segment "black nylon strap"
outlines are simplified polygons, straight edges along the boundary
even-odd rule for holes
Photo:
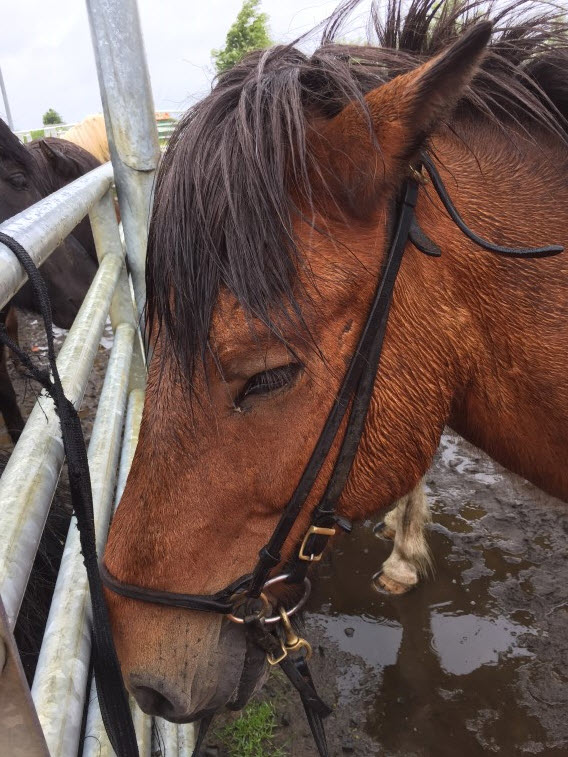
[[[104,725],[114,750],[119,757],[138,757],[139,753],[129,705],[111,632],[108,612],[98,571],[91,486],[87,455],[79,417],[73,405],[65,396],[56,364],[53,336],[51,308],[44,280],[27,251],[13,238],[0,232],[0,241],[12,251],[25,271],[35,292],[47,336],[49,366],[52,376],[36,365],[18,348],[16,352],[32,376],[36,378],[53,399],[60,423],[69,476],[71,499],[79,530],[81,547],[89,584],[92,608],[92,657],[96,678],[99,703]],[[4,331],[0,331],[0,340],[12,350],[15,346]]]

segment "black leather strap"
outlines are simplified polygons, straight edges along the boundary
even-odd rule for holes
[[[90,476],[86,450],[79,417],[73,405],[65,395],[57,368],[54,347],[51,308],[44,280],[27,251],[15,240],[4,233],[0,233],[0,241],[12,251],[25,271],[34,290],[42,317],[47,338],[49,367],[52,379],[47,371],[39,367],[8,338],[4,330],[0,330],[0,341],[15,351],[32,376],[37,379],[52,398],[59,417],[69,476],[71,499],[79,530],[81,547],[89,584],[92,609],[92,658],[96,679],[99,703],[104,725],[114,750],[121,757],[138,757],[139,753],[129,705],[113,640],[102,584],[98,570]]]
[[[346,480],[363,430],[366,412],[375,376],[370,363],[376,364],[382,347],[392,293],[411,225],[418,192],[418,184],[414,179],[407,179],[396,228],[366,323],[334,404],[328,416],[307,466],[271,537],[264,550],[274,557],[278,556],[312,488],[337,434],[340,425],[354,395],[355,399],[350,415],[341,452],[322,502],[324,508],[328,507],[331,499],[338,497],[337,492]],[[253,574],[249,596],[259,596],[273,566],[263,559],[262,552]],[[363,372],[365,376],[362,387],[360,383]]]
[[[213,595],[196,595],[172,592],[148,588],[124,582],[113,576],[102,560],[99,567],[101,578],[105,586],[121,596],[162,605],[179,607],[184,609],[226,614],[232,611],[234,604],[232,598],[236,594],[243,592],[250,582],[251,576],[247,575],[240,578],[227,587]]]
[[[300,696],[312,735],[320,756],[321,757],[329,757],[329,753],[323,721],[323,717],[330,713],[323,713],[311,705],[300,690]],[[312,677],[306,659],[302,657],[292,662],[298,674],[305,682],[309,687],[314,688]]]
[[[563,252],[564,247],[560,245],[553,245],[531,248],[511,248],[494,244],[482,238],[468,227],[455,207],[431,158],[426,152],[421,155],[421,160],[430,177],[431,181],[447,212],[464,235],[484,249],[507,257],[534,258],[549,257]]]
[[[441,249],[427,236],[418,223],[414,216],[409,233],[409,240],[418,250],[431,257],[441,257]]]
[[[299,693],[313,737],[321,757],[328,757],[328,750],[323,723],[323,718],[327,717],[333,710],[318,696],[306,659],[302,656],[293,658],[288,654],[279,664],[282,670]],[[270,633],[260,620],[252,620],[247,626],[247,632],[256,645],[265,651],[267,655],[277,658],[282,650],[282,646],[274,631]]]

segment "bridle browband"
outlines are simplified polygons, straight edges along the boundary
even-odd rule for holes
[[[424,152],[417,167],[411,169],[398,202],[395,228],[366,322],[335,401],[307,465],[267,544],[260,550],[258,562],[252,572],[212,595],[197,595],[156,590],[126,583],[111,575],[102,561],[97,569],[89,474],[78,414],[63,393],[55,362],[50,306],[45,285],[28,253],[11,237],[0,233],[0,241],[12,250],[27,273],[38,298],[48,340],[48,353],[51,375],[39,368],[10,340],[4,329],[0,329],[0,341],[16,352],[26,367],[53,398],[60,419],[70,478],[73,507],[77,517],[93,606],[93,653],[100,705],[106,730],[118,757],[137,757],[138,752],[128,704],[110,632],[110,625],[101,589],[101,582],[115,593],[132,599],[190,610],[222,614],[243,625],[252,641],[266,652],[270,664],[279,664],[299,692],[320,756],[327,757],[328,753],[322,719],[332,711],[317,695],[307,664],[311,651],[309,644],[295,633],[289,618],[303,606],[309,594],[310,584],[306,574],[310,564],[320,560],[329,539],[339,528],[350,532],[350,522],[336,513],[338,501],[348,478],[361,439],[378,370],[394,287],[406,245],[409,241],[424,254],[439,257],[442,252],[417,224],[415,213],[419,187],[427,181],[421,172],[424,167],[449,216],[465,235],[483,249],[509,257],[536,258],[554,255],[564,251],[559,245],[535,248],[507,248],[487,242],[469,229],[454,206],[430,157]],[[281,551],[310,493],[335,440],[341,424],[350,406],[350,411],[338,456],[323,495],[312,513],[310,526],[282,574],[270,577],[271,572],[281,561]],[[304,585],[303,597],[292,609],[277,607],[276,615],[270,616],[272,607],[264,591],[279,582]],[[194,755],[199,755],[211,717],[202,721]]]
[[[233,611],[235,601],[249,603],[242,621],[255,642],[266,651],[270,662],[280,664],[296,686],[301,677],[300,693],[304,701],[307,686],[312,701],[305,709],[320,753],[324,757],[328,754],[320,718],[330,712],[315,693],[304,655],[299,657],[291,669],[289,652],[294,645],[289,632],[282,641],[267,621],[279,620],[278,616],[267,620],[267,601],[263,591],[277,580],[306,585],[306,574],[310,563],[319,561],[330,537],[335,535],[337,526],[349,532],[352,524],[336,514],[337,504],[348,478],[363,432],[379,365],[394,287],[406,245],[410,240],[422,253],[438,257],[442,252],[424,233],[416,221],[415,210],[420,185],[426,182],[421,172],[424,167],[450,218],[468,238],[484,249],[509,257],[536,258],[558,254],[564,248],[558,245],[535,248],[512,248],[495,245],[483,239],[469,229],[454,206],[430,157],[424,152],[417,168],[412,168],[397,205],[398,214],[393,235],[367,319],[339,391],[307,465],[268,542],[261,550],[254,570],[213,595],[198,595],[155,590],[125,583],[110,574],[104,563],[99,564],[103,583],[116,594],[133,599],[191,610],[225,614],[236,620]],[[281,551],[312,489],[335,440],[341,424],[351,404],[351,408],[339,454],[324,493],[312,514],[310,527],[281,575],[270,579],[271,572],[281,561]],[[289,617],[299,608],[295,607],[290,611],[280,610],[285,632]],[[296,642],[304,642],[303,649],[310,646],[296,635]],[[310,583],[300,603],[306,602]],[[260,605],[254,602],[260,598],[264,599]]]

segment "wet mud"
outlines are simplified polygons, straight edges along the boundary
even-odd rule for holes
[[[435,573],[406,596],[393,597],[377,592],[371,579],[391,551],[391,543],[376,535],[374,520],[359,524],[351,536],[340,537],[332,553],[315,570],[314,588],[304,619],[305,633],[314,647],[313,672],[321,694],[335,709],[326,722],[331,755],[406,757],[475,757],[486,754],[568,756],[568,507],[499,467],[478,450],[449,431],[444,434],[436,459],[425,480],[434,519],[428,533]],[[284,753],[298,757],[316,757],[302,707],[279,672],[272,675],[260,696],[269,699],[276,705],[279,725],[276,738]],[[89,434],[110,345],[108,332],[99,351],[81,413]],[[24,347],[42,349],[41,329],[32,316],[21,320],[20,339]],[[35,399],[33,388],[14,370],[15,384],[27,415]],[[0,427],[0,453],[4,460],[12,447],[8,437]],[[212,733],[207,754],[222,756],[224,751]],[[64,490],[58,506],[67,507]]]

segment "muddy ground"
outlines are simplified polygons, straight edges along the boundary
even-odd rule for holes
[[[327,721],[331,755],[407,757],[474,757],[487,754],[568,756],[568,507],[507,472],[450,431],[446,433],[426,480],[434,521],[428,532],[436,574],[405,597],[390,597],[376,592],[371,579],[389,553],[390,544],[374,534],[374,521],[361,524],[350,537],[343,537],[330,557],[320,565],[305,619],[306,634],[314,648],[313,673],[323,697],[336,708]],[[279,723],[277,739],[284,752],[295,757],[316,756],[301,708],[283,678],[273,674],[262,695],[277,704]],[[108,351],[101,345],[96,368],[85,397],[82,414],[88,431]],[[42,348],[41,330],[27,318],[20,335],[23,346]],[[214,735],[209,740],[209,756],[224,754]],[[10,448],[9,440],[0,427],[0,450],[6,457]],[[28,388],[23,408],[28,412],[34,397]],[[23,399],[25,382],[16,374],[17,389]]]

